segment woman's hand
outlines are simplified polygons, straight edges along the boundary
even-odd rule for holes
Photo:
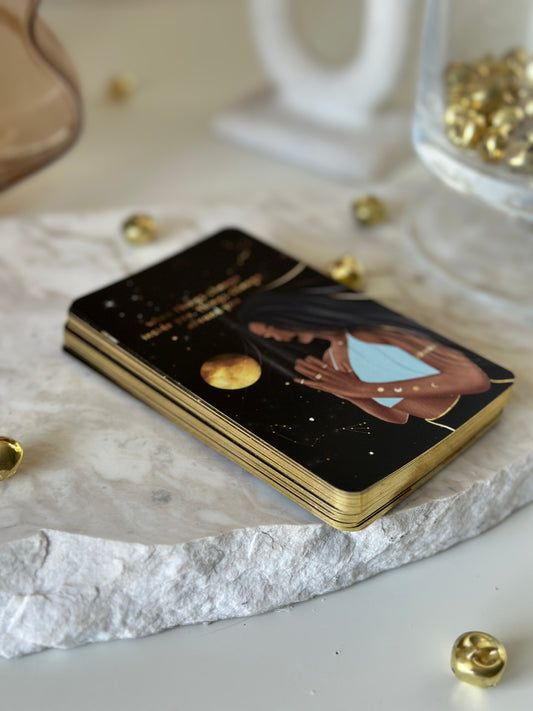
[[[376,402],[371,398],[360,399],[352,396],[359,382],[350,370],[349,373],[336,370],[320,359],[309,356],[304,359],[297,360],[295,366],[296,370],[307,378],[296,381],[315,389],[324,391],[345,400],[351,402],[365,412],[386,422],[397,424],[405,424],[410,416],[406,413],[392,408],[387,408]]]
[[[315,389],[331,393],[342,398],[356,397],[358,389],[357,386],[359,382],[351,370],[348,372],[343,372],[335,369],[322,360],[312,356],[308,356],[304,359],[298,359],[295,364],[295,370],[305,377],[296,381],[300,383],[304,384]]]
[[[365,382],[358,379],[352,372],[342,372],[332,368],[323,360],[310,356],[296,361],[294,370],[306,377],[299,382],[315,389],[332,393],[345,398],[385,398],[389,397],[414,398],[438,398],[483,392],[490,388],[490,382],[486,374],[463,354],[458,351],[444,348],[436,348],[425,361],[440,366],[436,368],[439,372],[434,375],[401,381]]]
[[[325,352],[322,357],[325,363],[335,370],[347,373],[352,373],[356,377],[351,367],[349,359],[347,346],[345,337],[341,334],[336,334],[335,338],[330,339],[330,347]]]

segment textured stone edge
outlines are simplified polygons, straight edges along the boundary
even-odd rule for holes
[[[175,626],[262,613],[352,585],[378,573],[429,556],[480,533],[506,518],[511,512],[533,500],[533,455],[483,480],[477,480],[458,493],[431,501],[402,506],[359,533],[341,533],[323,524],[291,525],[287,524],[235,530],[220,536],[204,538],[175,545],[149,545],[106,540],[48,529],[0,546],[0,569],[6,573],[0,581],[0,656],[10,658],[51,648],[68,648],[96,641],[146,636]]]

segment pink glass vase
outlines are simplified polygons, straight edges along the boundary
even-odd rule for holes
[[[38,170],[64,153],[75,141],[80,132],[82,115],[81,100],[76,74],[65,52],[54,35],[38,15],[40,0],[0,0],[0,190],[8,188],[21,179]]]

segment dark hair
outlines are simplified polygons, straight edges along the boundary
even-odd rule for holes
[[[238,316],[240,323],[260,322],[276,327],[292,331],[310,330],[315,331],[349,330],[360,327],[372,328],[385,325],[402,327],[414,330],[414,324],[404,317],[383,307],[372,301],[360,298],[360,294],[348,291],[340,285],[333,285],[327,287],[294,291],[269,291],[257,292],[248,298],[239,309]]]
[[[282,291],[259,291],[247,298],[236,313],[237,323],[230,324],[240,332],[246,349],[260,360],[267,360],[274,368],[288,377],[298,377],[293,367],[296,360],[310,354],[321,357],[324,350],[324,342],[316,341],[310,344],[302,344],[297,341],[279,343],[253,334],[247,326],[252,322],[259,322],[290,331],[321,331],[350,330],[362,327],[369,328],[386,325],[399,327],[426,333],[423,328],[415,327],[413,323],[404,317],[372,301],[363,298],[355,292],[348,291],[340,285],[329,285],[324,287]]]

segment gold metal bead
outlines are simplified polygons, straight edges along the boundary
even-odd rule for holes
[[[366,195],[359,198],[353,203],[352,208],[353,214],[358,223],[365,226],[372,226],[383,222],[386,218],[387,213],[385,203],[378,197],[371,195]]]
[[[458,637],[453,646],[451,656],[451,667],[453,672],[459,680],[479,687],[488,687],[497,685],[502,677],[507,665],[508,658],[505,648],[499,640],[487,633],[476,631],[469,631]]]
[[[528,97],[524,99],[522,106],[524,112],[527,117],[529,118],[533,117],[533,97]]]
[[[476,70],[469,64],[462,62],[452,62],[446,67],[445,74],[445,79],[449,86],[458,85],[463,85],[474,81],[478,78],[476,74]]]
[[[475,89],[475,85],[465,84],[457,84],[448,89],[447,99],[449,104],[456,104],[461,106],[466,109],[471,108],[470,103],[470,96]]]
[[[444,121],[447,126],[452,126],[456,124],[459,124],[467,120],[469,110],[467,106],[459,101],[458,103],[451,103],[446,109],[444,115]]]
[[[530,173],[533,172],[533,146],[528,140],[518,140],[510,144],[505,154],[505,159],[510,168],[518,172]]]
[[[0,436],[0,481],[6,480],[14,476],[17,472],[23,457],[23,448],[19,441],[6,437]]]
[[[480,77],[485,78],[489,78],[493,74],[496,60],[492,55],[488,54],[476,62],[474,66],[477,73]]]
[[[123,102],[129,99],[135,91],[137,87],[137,81],[135,76],[130,73],[121,73],[111,78],[108,85],[108,94],[111,99],[117,102]]]
[[[468,111],[466,117],[449,126],[447,133],[449,140],[457,146],[463,148],[474,148],[478,144],[482,137],[486,126],[486,119],[480,114],[473,111]]]
[[[503,58],[507,65],[511,67],[524,67],[528,60],[529,56],[526,50],[522,47],[518,47],[510,50],[503,55]]]
[[[525,115],[524,109],[519,106],[505,106],[495,111],[491,117],[491,126],[507,134],[514,130],[520,122],[524,119]]]
[[[344,255],[332,264],[329,271],[332,279],[355,290],[361,290],[364,286],[365,277],[364,276],[364,267],[360,261],[350,255]]]
[[[495,85],[488,85],[476,88],[469,94],[469,106],[475,111],[484,114],[488,114],[496,110],[503,102],[502,92],[500,88]]]
[[[151,215],[139,213],[133,215],[126,219],[122,225],[122,232],[125,239],[133,245],[142,245],[153,241],[157,236],[157,225],[156,221]]]
[[[529,59],[529,61],[525,64],[524,69],[524,81],[528,84],[532,84],[533,82],[533,59]]]
[[[507,85],[502,90],[502,101],[504,105],[509,106],[515,106],[519,101],[519,90],[517,86],[511,86]]]
[[[480,145],[480,153],[483,159],[488,162],[498,162],[503,159],[507,143],[507,139],[504,133],[496,129],[491,129],[486,132]]]
[[[509,138],[513,141],[526,141],[533,144],[533,118],[527,117],[520,121],[510,135]]]

